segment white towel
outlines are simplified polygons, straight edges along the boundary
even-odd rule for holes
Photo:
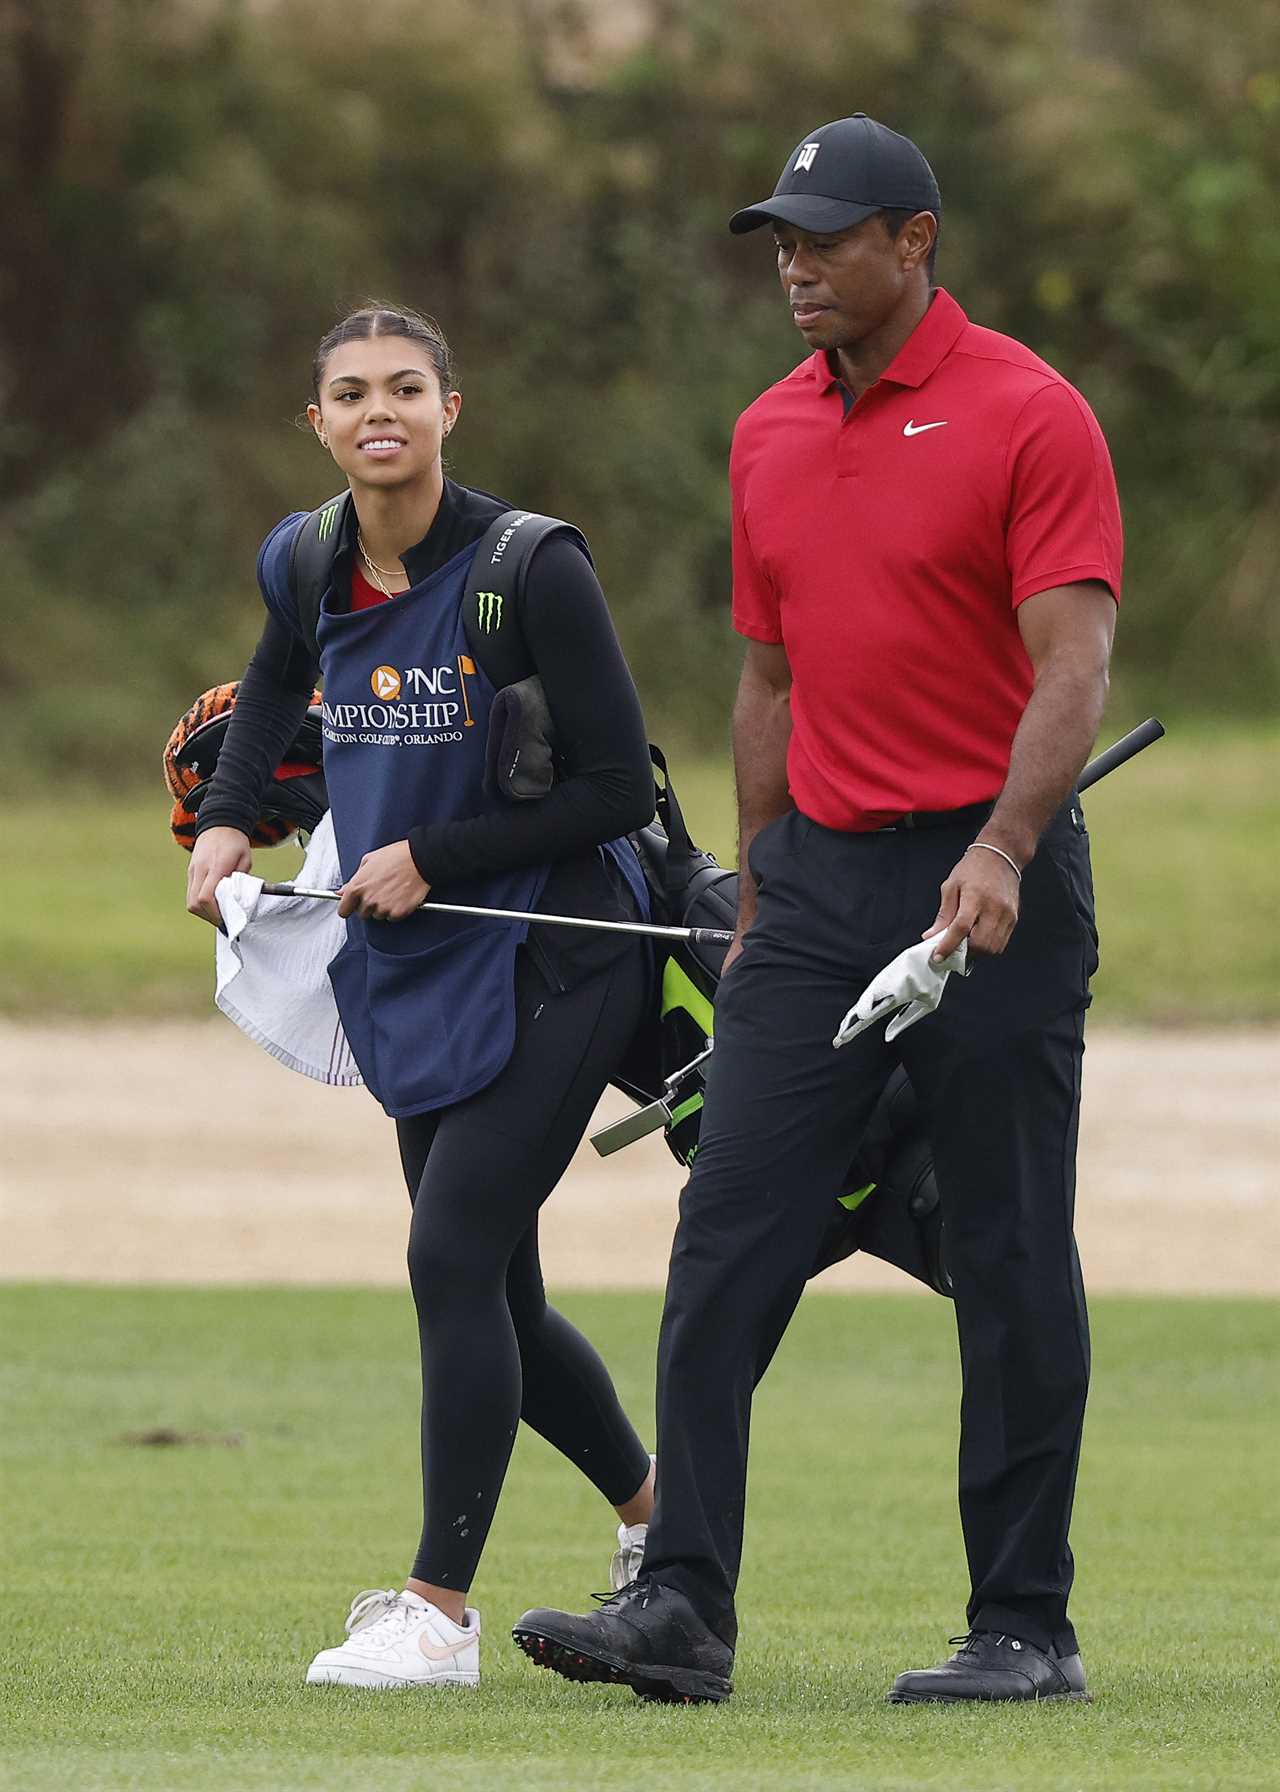
[[[237,872],[219,883],[215,895],[227,931],[216,935],[216,1004],[241,1030],[288,1068],[329,1085],[357,1086],[362,1084],[340,1021],[326,967],[345,943],[346,931],[333,903],[306,898],[262,896],[262,878]],[[313,836],[296,881],[317,888],[338,888],[342,881],[330,815],[326,814]]]

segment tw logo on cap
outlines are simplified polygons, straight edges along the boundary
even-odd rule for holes
[[[802,145],[793,165],[793,172],[810,170],[822,145],[816,141],[810,141]]]

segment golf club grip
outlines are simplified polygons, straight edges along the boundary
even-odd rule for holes
[[[689,928],[689,940],[691,944],[711,946],[730,946],[735,936],[732,932],[722,930],[702,928]]]
[[[1118,767],[1163,736],[1166,730],[1158,719],[1151,717],[1138,725],[1086,765],[1077,782],[1077,791],[1083,792]]]

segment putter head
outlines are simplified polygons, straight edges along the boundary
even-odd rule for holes
[[[667,1126],[671,1121],[671,1111],[666,1099],[658,1099],[590,1135],[590,1142],[600,1156],[607,1156],[644,1137]]]
[[[674,1109],[679,1106],[687,1091],[689,1081],[711,1055],[713,1048],[709,1040],[705,1050],[666,1079],[664,1096],[590,1135],[590,1141],[600,1155],[610,1155],[641,1138],[674,1123]]]

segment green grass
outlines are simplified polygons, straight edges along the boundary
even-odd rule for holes
[[[168,828],[168,803],[162,786],[153,797],[0,806],[0,831],[7,843],[6,898],[0,916],[0,1013],[37,1020],[67,1015],[106,1020],[142,1016],[205,1015],[212,1012],[213,932],[184,909],[188,856],[174,844]],[[272,880],[290,877],[302,859],[296,847],[259,852],[255,869]]]
[[[311,1652],[336,1640],[350,1595],[403,1574],[417,1530],[415,1336],[407,1296],[379,1292],[114,1290],[30,1287],[0,1293],[6,1348],[7,1669],[1,1698],[13,1787],[216,1789],[601,1788],[983,1788],[1065,1792],[1280,1786],[1275,1637],[1277,1443],[1257,1421],[1277,1368],[1276,1307],[1262,1302],[1102,1299],[1095,1304],[1095,1380],[1074,1536],[1080,1569],[1075,1607],[1096,1700],[1090,1707],[887,1708],[881,1695],[896,1670],[935,1659],[960,1623],[964,1576],[952,1488],[957,1376],[949,1306],[906,1298],[835,1296],[807,1301],[758,1400],[737,1693],[726,1707],[679,1710],[644,1707],[621,1689],[570,1686],[530,1666],[505,1637],[510,1620],[529,1602],[581,1606],[604,1578],[612,1518],[593,1492],[539,1440],[523,1437],[475,1595],[485,1620],[484,1684],[478,1693],[380,1696],[300,1685]],[[657,1297],[610,1295],[565,1303],[603,1347],[636,1416],[648,1414]],[[159,1424],[240,1441],[161,1449],[120,1442],[123,1434]]]
[[[1235,728],[1185,724],[1087,798],[1103,944],[1094,1015],[1106,1021],[1216,1023],[1280,1019],[1280,933],[1273,927],[1275,865],[1280,862],[1280,804],[1276,796],[1280,727]],[[99,1018],[208,1012],[212,980],[211,935],[182,911],[186,860],[167,835],[165,797],[157,779],[156,795],[123,800],[0,804],[0,829],[8,843],[5,902],[0,913],[0,1013],[16,1016],[80,1015]],[[675,755],[675,779],[694,835],[730,864],[735,857],[731,780],[727,762]],[[277,878],[289,876],[299,858],[290,848],[258,855],[258,870]]]

